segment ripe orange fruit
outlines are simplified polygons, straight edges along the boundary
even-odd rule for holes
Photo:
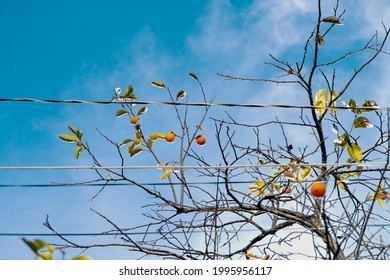
[[[166,141],[169,143],[173,143],[175,141],[176,137],[176,135],[172,132],[170,132],[166,134],[165,137]]]
[[[134,141],[135,146],[136,145],[140,145],[141,143],[141,139],[139,138],[135,138]]]
[[[204,146],[206,142],[206,140],[204,136],[202,135],[200,135],[196,137],[196,143],[200,146]]]
[[[130,123],[135,125],[138,124],[138,117],[134,116],[133,115],[130,119]]]
[[[310,192],[314,197],[319,198],[324,196],[326,192],[326,186],[324,182],[314,182],[311,187],[310,190]]]
[[[158,137],[156,133],[151,133],[150,138],[150,139],[154,141],[158,139]]]

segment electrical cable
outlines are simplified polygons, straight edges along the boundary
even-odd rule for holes
[[[5,170],[134,170],[145,169],[168,170],[180,170],[193,169],[197,170],[212,169],[218,170],[229,169],[254,168],[270,168],[287,167],[287,164],[248,164],[246,165],[221,165],[211,166],[213,165],[205,166],[179,166],[169,165],[165,166],[161,165],[149,166],[98,166],[94,165],[90,166],[0,166],[0,171]],[[348,163],[309,163],[311,164],[301,163],[295,165],[298,167],[321,167],[325,166],[330,167],[348,167],[355,166],[370,167],[374,167],[387,166],[386,162],[376,162],[378,163],[368,162],[365,163],[361,162],[352,162]]]
[[[75,99],[67,100],[43,99],[27,98],[0,98],[0,102],[18,102],[35,103],[58,104],[77,104],[100,105],[136,105],[134,104],[143,105],[153,105],[176,106],[203,107],[233,107],[256,108],[268,108],[291,109],[332,109],[351,110],[351,108],[346,106],[322,106],[300,105],[272,104],[256,104],[258,103],[250,104],[224,103],[191,102],[187,103],[169,102],[142,101],[136,100],[132,100],[96,101],[79,100]],[[389,111],[390,107],[382,107],[376,106],[374,107],[355,107],[352,109],[369,109],[373,111],[377,111],[380,110],[385,111]]]

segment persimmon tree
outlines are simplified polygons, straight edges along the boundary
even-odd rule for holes
[[[209,97],[196,73],[189,73],[189,77],[198,85],[202,102],[196,103],[191,102],[192,97],[183,90],[174,91],[162,82],[153,80],[152,85],[165,92],[167,100],[164,104],[173,107],[178,125],[174,129],[163,122],[157,131],[155,125],[143,121],[143,115],[148,113],[148,106],[153,106],[154,114],[158,114],[158,107],[141,102],[131,84],[124,90],[115,87],[113,101],[118,107],[115,118],[128,118],[132,133],[126,139],[112,139],[109,135],[99,132],[116,151],[122,168],[111,169],[103,165],[79,128],[69,126],[69,133],[60,135],[61,140],[75,144],[75,158],[88,155],[96,168],[97,179],[104,187],[96,195],[104,195],[103,189],[114,183],[124,183],[142,190],[151,202],[142,209],[147,219],[144,224],[134,225],[117,224],[114,218],[95,211],[108,224],[108,231],[117,233],[122,239],[113,243],[78,244],[57,232],[52,221],[46,220],[45,225],[63,240],[56,247],[85,249],[112,246],[117,246],[135,252],[140,256],[182,259],[269,259],[286,259],[304,257],[316,259],[388,259],[390,236],[384,225],[389,223],[387,204],[389,187],[387,171],[390,160],[389,115],[368,93],[360,102],[350,88],[361,72],[376,59],[388,55],[384,50],[390,31],[383,23],[383,32],[375,32],[361,48],[348,51],[339,57],[329,59],[326,55],[327,40],[344,20],[345,11],[339,9],[339,0],[334,3],[334,13],[323,15],[322,2],[318,0],[318,17],[296,61],[287,61],[271,54],[267,65],[279,71],[275,78],[258,78],[238,77],[228,74],[219,74],[222,79],[276,84],[285,87],[298,85],[302,92],[302,107],[296,107],[297,119],[262,121],[262,106],[256,106],[259,116],[257,125],[245,123],[229,114],[228,107],[225,116],[213,115],[214,97]],[[159,178],[164,184],[147,185],[140,183],[142,179],[128,173],[126,167],[135,165],[141,156],[161,171]],[[337,79],[338,65],[349,57],[354,57],[359,63],[348,78]],[[296,146],[288,135],[298,132],[308,140],[306,146]],[[164,152],[167,146],[176,145],[178,153],[168,157],[176,160],[166,160],[167,156]],[[260,130],[269,127],[274,131],[274,136],[264,140]],[[214,155],[212,163],[197,145],[209,149]],[[243,132],[253,136],[243,141],[236,135]],[[144,230],[145,235],[137,236],[130,233]],[[206,126],[214,131],[203,131]]]

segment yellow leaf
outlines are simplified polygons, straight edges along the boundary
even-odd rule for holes
[[[332,90],[332,91],[328,93],[328,98],[329,106],[334,108],[331,109],[331,114],[334,115],[335,115],[336,111],[337,110],[333,107],[336,107],[336,102],[335,100],[338,96],[337,92],[334,90]]]
[[[326,89],[320,89],[316,94],[316,96],[314,102],[314,106],[319,107],[321,107],[315,109],[316,113],[321,116],[325,113],[325,108],[321,108],[322,107],[326,107],[326,95],[324,94],[325,90]]]
[[[360,162],[362,158],[362,151],[359,145],[355,143],[349,143],[351,144],[347,144],[347,149],[349,154],[351,158],[354,162]]]
[[[322,36],[319,34],[316,35],[316,40],[319,45],[324,46],[325,43]]]
[[[311,173],[312,169],[311,171],[311,168],[307,167],[302,167],[300,168],[304,171],[303,172],[300,176],[301,181],[302,180],[305,180]]]
[[[169,170],[165,170],[163,174],[160,179],[161,180],[165,180],[170,176],[171,172]]]
[[[157,167],[161,167],[162,168],[158,168],[156,169],[163,170],[162,166],[163,167],[164,167],[168,165],[170,163],[168,162],[163,162],[165,163],[161,163],[157,164]]]
[[[324,18],[323,17],[322,22],[326,22],[334,24],[341,24],[340,20],[337,17],[333,16],[329,16]]]
[[[384,206],[384,203],[382,199],[378,197],[377,200],[381,208],[382,207]]]
[[[165,134],[161,133],[158,133],[156,134],[158,138],[163,139],[165,139]]]
[[[259,188],[263,188],[265,185],[265,184],[264,180],[257,180],[256,184]]]

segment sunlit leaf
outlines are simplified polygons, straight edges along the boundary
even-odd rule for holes
[[[324,18],[323,17],[322,22],[326,22],[334,24],[338,24],[341,25],[341,23],[339,19],[337,17],[333,16],[329,16]]]
[[[69,125],[68,128],[73,134],[77,136],[78,132],[78,130],[73,126]]]
[[[176,101],[178,101],[185,97],[186,96],[186,92],[183,90],[179,90],[176,96]]]
[[[343,102],[344,106],[348,108],[349,108],[349,110],[357,115],[362,113],[362,110],[361,109],[357,109],[358,106],[357,105],[354,99],[350,99],[350,100],[346,102],[344,100]]]
[[[260,258],[258,257],[253,253],[249,252],[245,254],[246,258],[251,260]]]
[[[293,162],[289,162],[287,165],[292,169],[294,173],[297,173],[298,171],[296,164]]]
[[[133,140],[131,139],[126,139],[124,140],[117,145],[120,147],[121,147],[131,142]]]
[[[133,93],[134,90],[132,85],[130,84],[129,84],[124,93],[122,97],[123,98],[130,98],[134,99],[133,96],[134,96]]]
[[[349,154],[351,158],[354,162],[360,162],[362,158],[362,151],[359,145],[355,143],[350,143],[347,145],[347,149]]]
[[[143,106],[138,110],[137,115],[141,115],[147,112],[148,110],[148,108],[144,106]]]
[[[197,81],[199,81],[198,76],[197,78],[196,74],[190,72],[189,75],[194,79]]]
[[[159,88],[166,88],[165,84],[159,81],[153,81],[151,84],[156,87]]]
[[[59,136],[60,139],[66,142],[76,142],[78,141],[76,137],[74,136],[62,134],[62,135]]]
[[[305,180],[311,173],[312,169],[308,167],[304,166],[300,168],[302,169],[300,170],[303,170],[302,174],[300,174],[300,178],[301,180]]]
[[[164,170],[164,172],[162,176],[161,175],[160,180],[165,180],[170,176],[171,172],[170,170]]]
[[[296,179],[296,174],[290,171],[285,171],[283,175],[284,175],[285,178],[293,180]]]
[[[320,89],[316,94],[314,102],[314,106],[319,107],[319,108],[316,108],[315,111],[319,116],[321,116],[325,113],[326,101],[325,89]],[[325,108],[320,108],[322,107],[324,107]]]
[[[118,118],[124,115],[129,113],[127,110],[123,109],[119,109],[116,113],[116,118]]]
[[[265,181],[260,179],[261,180],[257,180],[256,183],[256,184],[259,188],[263,188],[265,185]]]
[[[363,117],[358,117],[354,122],[354,128],[372,128],[373,126],[368,119],[369,118]]]
[[[81,152],[83,147],[81,146],[77,146],[75,152],[75,158],[76,160],[80,158],[79,157],[80,152],[80,150]]]
[[[138,147],[134,148],[130,151],[130,157],[132,157],[138,154],[143,151],[143,149]]]
[[[161,133],[158,133],[156,134],[158,138],[163,139],[165,139],[165,134]]]
[[[170,162],[166,162],[162,163],[157,164],[157,167],[160,167],[156,169],[160,170],[163,170],[163,167],[166,167],[169,163]]]
[[[135,145],[134,142],[132,145],[131,143],[128,147],[128,153],[130,154],[133,149],[134,149]]]
[[[379,107],[375,101],[373,100],[367,100],[363,103],[362,108],[363,108],[362,111],[365,112],[369,112],[377,110]]]
[[[92,258],[88,256],[84,255],[80,255],[82,256],[78,256],[71,259],[72,260],[92,260]]]
[[[114,88],[114,93],[116,96],[120,95],[121,91],[121,88],[117,87]]]
[[[349,134],[346,132],[344,133],[337,138],[339,139],[334,140],[333,143],[338,146],[342,146],[342,147],[346,145],[350,142],[349,138]]]
[[[320,34],[316,34],[316,40],[319,45],[324,46],[325,44],[325,43],[322,36]]]
[[[153,140],[149,139],[147,141],[147,146],[150,150],[152,148],[153,144]]]
[[[336,108],[336,101],[335,101],[338,96],[337,92],[335,90],[331,90],[333,91],[328,92],[328,99],[329,107],[331,107],[331,114],[334,115],[335,115],[337,110],[336,110],[335,106]]]
[[[361,175],[363,170],[363,166],[360,165],[356,167],[357,172],[356,173],[357,177],[361,177],[359,176]]]
[[[336,134],[337,136],[339,133],[338,127],[334,124],[332,124],[332,129],[331,127],[332,132]]]
[[[46,260],[52,260],[52,255],[54,252],[54,248],[50,245],[44,241],[39,239],[36,239],[32,241],[30,241],[24,238],[22,238],[22,241],[34,252],[36,256]],[[41,251],[44,250],[44,252]]]

